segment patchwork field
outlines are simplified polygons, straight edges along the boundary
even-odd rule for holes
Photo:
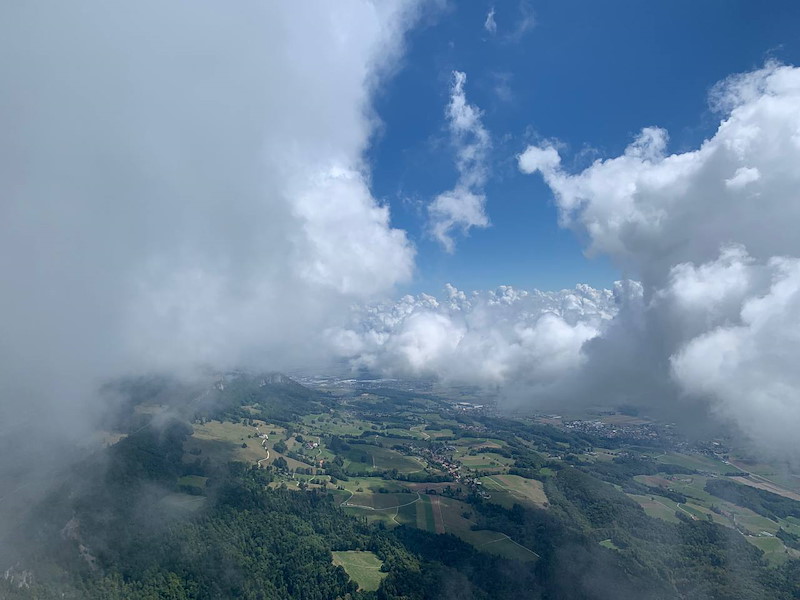
[[[782,541],[775,536],[780,527],[794,534],[800,534],[800,520],[796,524],[793,519],[780,519],[776,522],[753,511],[713,496],[704,490],[705,483],[710,478],[703,476],[682,476],[674,476],[672,480],[656,476],[637,476],[635,480],[652,486],[667,487],[687,496],[688,502],[680,504],[657,494],[650,496],[627,494],[640,504],[648,515],[671,522],[677,522],[676,510],[696,519],[710,519],[717,523],[746,533],[745,539],[765,552],[765,558],[771,562],[778,563],[785,561],[787,556],[796,552],[786,548]],[[741,478],[730,478],[737,480]]]
[[[509,469],[526,448],[544,454],[534,441],[524,438],[515,440],[447,418],[436,412],[417,412],[404,408],[388,416],[378,397],[346,399],[340,409],[308,416],[293,425],[290,438],[284,428],[259,422],[259,429],[242,423],[213,421],[194,425],[194,433],[185,445],[185,462],[208,459],[219,464],[236,459],[251,464],[259,460],[267,466],[279,457],[285,458],[290,472],[280,471],[271,486],[287,485],[290,489],[325,487],[343,511],[389,528],[406,525],[437,534],[452,534],[482,551],[515,560],[534,561],[538,555],[497,531],[479,529],[475,506],[466,502],[469,490],[488,494],[485,500],[510,510],[516,503],[533,508],[549,508],[543,482],[509,474]],[[633,478],[652,490],[652,494],[627,494],[652,517],[675,523],[681,519],[710,520],[743,533],[748,541],[765,552],[765,559],[778,564],[792,554],[775,535],[779,528],[800,536],[800,520],[782,519],[776,522],[707,493],[704,488],[709,478],[722,477],[800,501],[800,478],[794,488],[783,484],[794,476],[765,465],[722,460],[700,453],[659,452],[633,445],[632,449],[661,463],[686,467],[697,473],[640,475]],[[363,590],[375,590],[383,577],[378,558],[369,552],[337,552],[333,558]],[[173,494],[167,501],[173,509],[198,510],[204,498],[190,495],[204,491],[207,478],[187,475],[177,482],[187,494]],[[304,474],[309,465],[285,456],[292,450],[324,462],[336,461],[343,472],[333,484],[325,476]],[[445,459],[462,467],[454,481],[404,482],[409,473],[432,479],[448,474],[437,466]],[[622,451],[597,447],[582,452],[586,462],[612,462]],[[574,452],[569,443],[555,440],[545,448],[547,453]],[[635,417],[615,415],[603,421],[632,426],[643,421]],[[685,495],[687,501],[679,503],[664,496],[666,489]],[[276,453],[273,445],[284,439],[288,453]],[[555,476],[555,470],[545,465],[538,470],[542,476]],[[597,543],[611,549],[617,549],[609,539]],[[315,449],[304,448],[309,440],[320,445]],[[266,445],[256,433],[269,433]],[[376,474],[394,470],[400,477],[388,472],[385,478]],[[359,405],[375,407],[359,413]],[[751,477],[734,476],[747,470]],[[478,476],[478,487],[470,479]]]

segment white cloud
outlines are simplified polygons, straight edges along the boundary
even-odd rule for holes
[[[407,296],[395,303],[363,306],[354,313],[352,326],[328,331],[329,341],[339,355],[348,358],[354,368],[362,367],[394,375],[434,375],[446,380],[465,381],[482,384],[517,384],[522,382],[545,388],[582,363],[584,342],[597,336],[618,309],[614,295],[610,290],[597,290],[584,286],[558,292],[525,291],[503,286],[494,291],[465,293],[448,284],[444,297],[438,299],[424,294],[417,297]]]
[[[451,233],[453,229],[460,229],[465,234],[473,227],[488,227],[489,220],[485,212],[485,197],[482,190],[488,176],[487,156],[491,146],[490,135],[481,122],[481,110],[468,102],[464,88],[467,76],[462,72],[454,71],[450,101],[446,110],[446,115],[453,145],[456,151],[456,166],[460,176],[454,188],[437,196],[428,207],[431,233],[444,247],[448,252],[454,252],[455,244]]]
[[[492,6],[489,11],[484,22],[484,27],[489,34],[495,35],[497,30],[497,26],[494,18],[495,14],[495,8],[496,7]]]
[[[412,276],[414,250],[403,232],[390,227],[388,210],[372,198],[364,154],[377,122],[371,108],[372,92],[393,65],[417,11],[416,2],[316,2],[301,11],[291,4],[258,2],[171,4],[143,0],[120,10],[116,3],[53,4],[45,10],[31,4],[7,3],[0,9],[0,74],[7,88],[0,101],[0,188],[0,271],[6,284],[0,297],[0,369],[2,422],[13,427],[25,406],[38,418],[48,415],[63,432],[75,431],[94,384],[108,376],[139,369],[176,369],[200,363],[281,368],[322,359],[318,332],[339,320],[353,302],[367,300]]]
[[[595,162],[589,168],[574,174],[564,171],[557,151],[550,145],[529,147],[518,157],[519,168],[525,173],[540,172],[554,194],[562,223],[586,237],[590,254],[607,254],[628,273],[643,279],[643,303],[637,308],[622,311],[602,336],[586,347],[587,361],[582,376],[588,381],[602,380],[607,396],[675,401],[678,393],[710,405],[717,414],[736,423],[743,431],[785,453],[795,452],[784,423],[797,424],[800,413],[800,384],[792,366],[800,357],[795,294],[800,241],[796,231],[800,213],[800,69],[771,63],[757,71],[735,76],[714,87],[711,104],[723,114],[718,130],[696,150],[669,155],[665,130],[647,127],[621,156]]]
[[[686,342],[671,358],[672,373],[685,393],[710,400],[714,409],[724,418],[733,420],[755,440],[767,440],[769,445],[781,448],[789,452],[796,448],[797,427],[800,422],[800,373],[796,367],[800,348],[800,258],[774,258],[764,263],[755,264],[745,254],[737,260],[736,269],[744,272],[747,290],[734,289],[724,299],[733,305],[726,319],[713,319],[714,326]],[[713,264],[704,267],[715,268]]]
[[[550,146],[539,147],[535,146],[529,146],[522,154],[518,156],[518,164],[521,171],[527,174],[530,174],[540,170],[543,173],[552,173],[559,167],[561,159],[558,152],[554,147]]]
[[[770,65],[761,70],[729,80],[715,89],[715,105],[729,108],[715,135],[694,151],[668,155],[666,151],[666,132],[657,128],[645,128],[637,140],[619,157],[596,161],[591,167],[577,174],[566,173],[550,153],[543,163],[525,162],[537,153],[551,152],[550,148],[529,147],[520,157],[520,167],[527,172],[539,170],[554,192],[563,223],[589,235],[589,252],[609,254],[630,272],[639,273],[647,280],[662,281],[673,265],[686,261],[705,262],[715,257],[721,245],[733,242],[744,245],[755,258],[761,259],[780,254],[798,254],[800,247],[794,225],[800,217],[797,192],[800,175],[796,167],[800,150],[800,69],[784,66]],[[739,189],[746,185],[747,195]]]
[[[725,180],[725,183],[728,188],[736,189],[740,189],[746,186],[750,183],[756,182],[760,177],[760,173],[757,168],[740,167],[731,178]]]

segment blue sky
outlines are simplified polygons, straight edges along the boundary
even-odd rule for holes
[[[518,173],[515,158],[528,144],[554,138],[564,144],[561,154],[569,170],[582,168],[595,159],[618,155],[642,127],[657,125],[670,131],[670,152],[690,150],[715,131],[720,119],[708,108],[707,97],[711,85],[731,74],[751,70],[771,59],[800,65],[800,2],[686,1],[662,2],[453,2],[411,32],[401,68],[378,93],[376,111],[384,124],[371,149],[374,195],[391,205],[393,224],[408,231],[418,250],[416,278],[404,291],[438,293],[447,281],[462,289],[485,289],[507,284],[524,288],[559,289],[584,283],[605,288],[624,275],[606,257],[585,258],[580,242],[571,231],[559,229],[550,191],[538,177]],[[491,133],[490,177],[485,189],[491,228],[472,229],[468,237],[457,236],[456,252],[448,255],[425,231],[426,206],[436,195],[453,187],[457,177],[444,114],[454,69],[467,73],[466,99],[483,110],[483,124]],[[483,25],[492,6],[497,29],[493,36]],[[520,34],[519,29],[526,16],[532,16],[536,24]]]

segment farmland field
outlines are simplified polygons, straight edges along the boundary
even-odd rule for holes
[[[411,506],[416,506],[415,523],[418,528],[434,533],[436,529],[432,505],[430,500],[430,496],[421,496],[421,501]]]

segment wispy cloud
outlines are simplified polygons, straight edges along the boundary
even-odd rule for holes
[[[502,27],[499,27],[495,18],[497,14],[494,6],[492,6],[486,16],[484,23],[484,29],[491,35],[496,37],[499,41],[507,43],[516,43],[522,40],[529,31],[535,27],[536,23],[534,12],[530,4],[527,0],[522,0],[518,6],[517,14],[510,26],[506,24],[512,17],[508,16],[504,16],[501,20]]]
[[[519,5],[519,16],[510,32],[505,36],[508,41],[515,42],[519,42],[529,31],[535,27],[536,21],[533,10],[530,4],[527,0],[522,0]]]
[[[452,230],[457,228],[466,234],[472,227],[488,227],[489,220],[485,212],[485,198],[483,190],[488,174],[487,158],[491,145],[490,135],[483,125],[481,119],[482,113],[478,107],[468,103],[465,91],[466,73],[454,71],[450,101],[446,110],[446,116],[453,146],[456,152],[456,165],[459,175],[457,182],[454,188],[439,195],[428,207],[431,233],[444,247],[446,251],[453,252],[456,246],[452,236]]]
[[[497,31],[497,25],[494,18],[495,14],[495,9],[493,5],[489,11],[487,15],[484,23],[484,27],[486,31],[493,35],[495,35]]]
[[[493,89],[498,99],[503,102],[508,103],[514,101],[514,93],[512,89],[511,84],[513,78],[513,74],[509,72],[493,72],[492,77],[494,80],[494,84]]]

